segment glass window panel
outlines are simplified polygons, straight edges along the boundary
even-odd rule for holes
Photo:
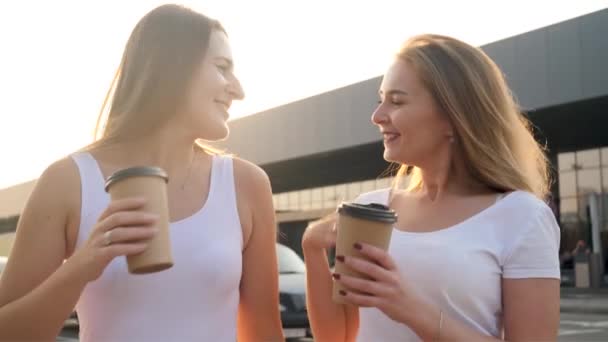
[[[348,187],[348,200],[354,200],[361,192],[361,185],[359,182],[356,182],[348,184],[347,189]]]
[[[349,200],[347,191],[347,187],[346,184],[340,184],[335,187],[336,195],[336,200],[337,198],[336,204],[338,204],[342,202],[342,201],[346,201]]]
[[[323,194],[323,208],[331,208],[335,207],[336,195],[335,196],[336,191],[334,186],[330,186],[322,188]]]
[[[306,189],[301,191],[300,192],[300,201],[299,203],[302,210],[309,210],[311,205],[311,191],[310,189]]]
[[[379,189],[384,189],[390,187],[392,178],[390,177],[386,177],[384,178],[380,178],[376,180],[376,188]]]
[[[574,154],[575,153],[562,153],[558,154],[558,167],[560,171],[567,170],[573,170],[573,167],[575,163]]]
[[[322,187],[323,199],[326,202],[330,201],[331,202],[335,201],[336,194],[335,187],[333,186]]]
[[[578,171],[577,170],[578,186],[578,195],[584,195],[593,192],[601,193],[600,170],[598,169],[583,169]]]
[[[321,209],[322,207],[322,189],[320,188],[314,188],[316,189],[312,189],[311,195],[312,199],[311,206],[312,209]]]
[[[361,191],[362,193],[369,192],[375,190],[375,180],[366,180],[368,181],[363,181],[361,185]]]
[[[560,203],[560,213],[561,215],[560,220],[562,223],[569,222],[578,222],[578,203],[577,198],[573,197],[568,198],[561,198]]]
[[[576,159],[577,165],[582,168],[599,167],[599,155],[600,149],[592,149],[590,150],[580,151],[576,152]]]
[[[290,210],[298,210],[299,208],[299,193],[298,191],[294,191],[289,193],[289,206]]]
[[[311,203],[303,203],[305,204],[301,204],[300,210],[304,211],[308,211],[312,209],[312,207]]]
[[[559,185],[560,197],[576,196],[576,173],[573,171],[569,171],[565,172],[560,172],[559,179]]]
[[[287,193],[282,193],[278,195],[278,202],[277,209],[280,210],[287,210],[288,208],[288,200]]]
[[[603,166],[607,166],[608,168],[608,147],[606,147],[601,149],[601,161]]]
[[[316,209],[322,209],[322,204],[324,204],[320,201],[313,201],[311,204],[311,209],[315,210]]]
[[[322,189],[320,188],[315,188],[311,190],[312,201],[314,202],[317,201],[317,202],[322,200]]]
[[[603,192],[608,193],[608,167],[606,167],[602,169]],[[608,216],[608,211],[606,215]],[[607,200],[608,202],[608,197]]]

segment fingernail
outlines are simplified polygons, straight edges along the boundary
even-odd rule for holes
[[[334,279],[339,280],[340,278],[340,274],[335,273],[332,275]]]
[[[345,257],[341,255],[337,255],[339,256],[336,256],[336,260],[338,260],[340,262],[344,262],[345,258]]]
[[[360,250],[362,249],[362,245],[359,243],[355,243],[354,246],[355,249]]]
[[[346,294],[346,292],[342,290],[339,290],[339,294],[343,296],[347,295]]]

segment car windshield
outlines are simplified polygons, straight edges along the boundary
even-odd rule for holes
[[[305,273],[305,265],[303,261],[296,252],[289,248],[281,244],[277,244],[277,248],[278,268],[280,274],[299,273]]]

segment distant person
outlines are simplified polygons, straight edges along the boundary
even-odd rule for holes
[[[359,280],[343,274],[331,274],[325,252],[335,244],[335,216],[309,224],[302,241],[307,269],[308,310],[314,337],[319,341],[470,341],[483,340],[548,341],[557,339],[560,304],[560,272],[558,254],[560,234],[554,214],[544,201],[549,187],[546,157],[530,131],[529,124],[516,105],[499,68],[482,50],[450,37],[435,35],[415,36],[405,43],[384,76],[379,92],[380,102],[371,119],[384,138],[384,159],[402,165],[395,187],[359,195],[357,202],[386,204],[398,214],[388,253],[366,244],[352,245],[375,262],[353,257],[336,256],[336,260],[373,280]],[[340,293],[351,305],[336,304],[331,300],[332,277],[350,290]],[[398,185],[411,166],[410,180],[406,187]]]
[[[591,249],[587,247],[587,245],[584,240],[578,240],[575,247],[572,251],[565,251],[560,257],[560,268],[567,268],[571,269],[574,268],[574,261],[575,257],[581,254],[587,255],[591,254]]]
[[[108,115],[99,140],[49,167],[40,178],[19,220],[16,241],[0,283],[0,340],[54,340],[75,306],[80,324],[80,341],[236,341],[283,341],[278,301],[278,277],[275,247],[275,221],[269,179],[261,169],[243,160],[216,153],[198,142],[224,139],[228,134],[227,120],[231,103],[244,97],[242,87],[233,72],[233,59],[226,32],[218,22],[184,7],[165,4],[146,14],[135,27],[128,41],[117,73],[104,106]],[[139,165],[161,166],[169,175],[168,193],[174,266],[159,273],[134,275],[128,273],[124,256],[142,252],[155,232],[150,226],[159,218],[141,210],[144,200],[133,198],[112,202],[104,189],[104,180],[116,170]]]

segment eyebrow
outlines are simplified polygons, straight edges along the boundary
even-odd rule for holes
[[[386,96],[397,95],[408,95],[408,93],[406,91],[394,89],[395,90],[389,90],[386,94]],[[378,92],[379,96],[382,96],[383,94],[382,90],[379,90]]]

